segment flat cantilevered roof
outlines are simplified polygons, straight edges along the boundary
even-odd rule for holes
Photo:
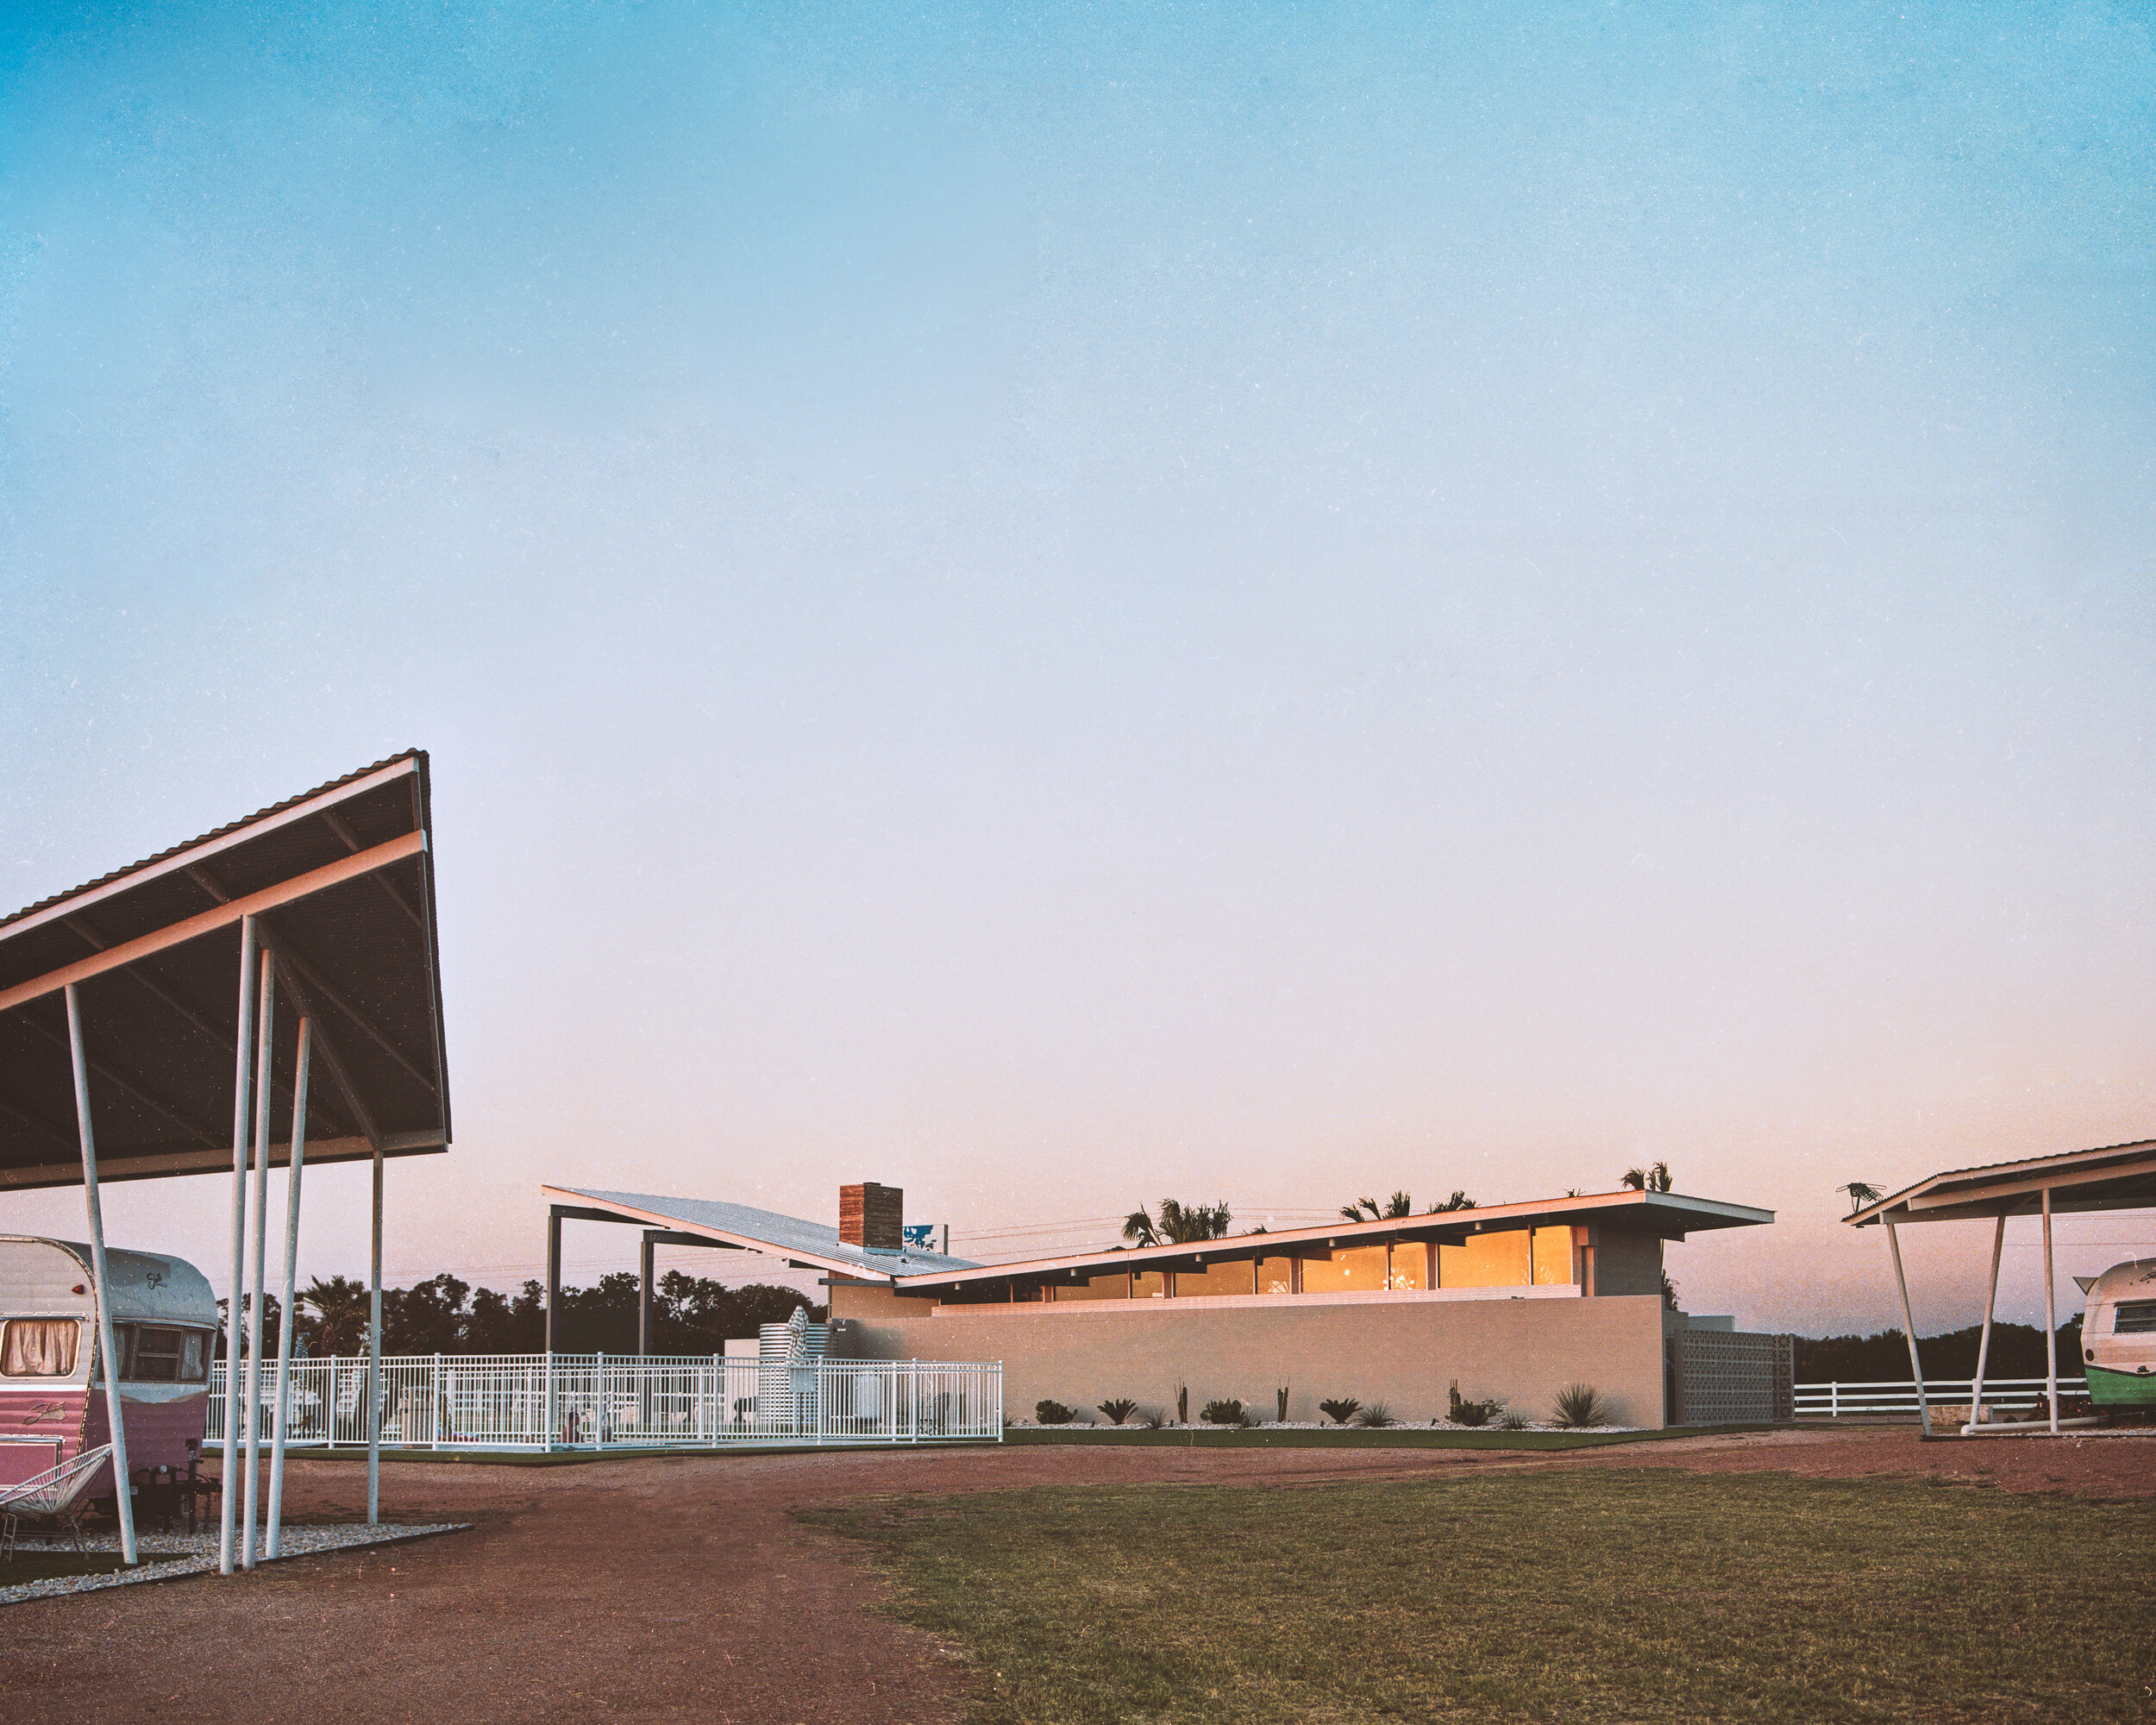
[[[230,1170],[241,919],[253,915],[260,943],[278,958],[278,1032],[272,1115],[280,1136],[289,1131],[296,1017],[311,1018],[317,1067],[308,1095],[309,1162],[439,1152],[450,1142],[450,1115],[436,940],[427,755],[416,750],[394,756],[0,919],[0,1189],[78,1184],[82,1177],[63,990],[73,983],[81,1006],[101,1181]],[[287,1161],[290,1146],[272,1144],[272,1161]]]
[[[699,1237],[714,1245],[764,1252],[801,1266],[852,1277],[893,1280],[924,1272],[941,1274],[977,1268],[972,1261],[915,1250],[887,1251],[862,1247],[843,1241],[837,1228],[754,1208],[717,1201],[549,1186],[542,1186],[542,1196],[551,1204],[586,1212],[586,1219],[620,1221]]]
[[[1702,1230],[1771,1224],[1774,1212],[1674,1194],[1633,1190],[1355,1223],[1342,1222],[1196,1242],[1099,1251],[989,1265],[923,1251],[883,1251],[847,1245],[834,1227],[728,1202],[547,1186],[542,1193],[550,1203],[588,1211],[592,1217],[678,1231],[845,1276],[887,1282],[903,1291],[924,1293],[979,1283],[1144,1267],[1163,1268],[1275,1253],[1319,1257],[1337,1249],[1392,1240],[1433,1240],[1454,1244],[1478,1233],[1529,1226],[1595,1223],[1635,1233],[1676,1240]]]
[[[1595,1224],[1639,1234],[1681,1240],[1695,1231],[1772,1224],[1774,1212],[1680,1195],[1626,1189],[1619,1192],[1442,1212],[1357,1223],[1341,1222],[1132,1249],[1116,1249],[987,1266],[962,1272],[909,1276],[899,1285],[919,1293],[992,1281],[1034,1279],[1139,1268],[1162,1269],[1268,1255],[1319,1257],[1339,1250],[1396,1240],[1457,1244],[1476,1233],[1536,1226]]]
[[[1844,1218],[1852,1226],[2039,1214],[2047,1189],[2053,1214],[2084,1213],[2156,1207],[2156,1139],[1939,1172]]]

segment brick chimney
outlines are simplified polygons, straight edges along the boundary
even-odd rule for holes
[[[899,1251],[903,1246],[903,1189],[888,1188],[872,1182],[840,1188],[839,1234],[844,1243],[873,1250]]]

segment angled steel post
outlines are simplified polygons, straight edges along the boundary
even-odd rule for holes
[[[280,1556],[281,1513],[287,1438],[296,1276],[312,1031],[312,1019],[304,1016],[299,1019],[297,1063],[293,1082],[293,1111],[287,1187],[287,1209],[282,1287],[282,1309],[274,1389],[275,1406],[266,1544],[266,1555],[272,1559]]]
[[[371,1526],[379,1522],[379,1466],[381,1395],[383,1218],[384,1209],[384,1157],[379,1137],[373,1145],[370,1270],[370,1314],[368,1331],[368,1396],[367,1425],[367,1523]]]
[[[260,954],[257,1030],[251,1242],[251,1298],[248,1322],[249,1349],[244,1439],[241,1568],[251,1571],[256,1564],[260,1422],[261,1353],[266,1283],[266,1223],[274,1026],[275,974],[273,955],[266,950]]]
[[[1921,1431],[1926,1437],[1932,1435],[1932,1428],[1908,1292],[1895,1224],[1889,1220],[1884,1223],[1888,1235],[1905,1320],[1905,1335],[1910,1356],[1919,1407]]]
[[[1971,1400],[1969,1420],[1965,1432],[1973,1433],[1981,1420],[1983,1394],[1995,1314],[1996,1289],[2006,1217],[2002,1212],[1996,1220],[1986,1307],[1975,1377],[1971,1388]]]
[[[256,919],[251,915],[241,919],[233,1137],[234,1176],[230,1217],[230,1273],[226,1331],[225,1405],[220,1480],[220,1574],[233,1573],[236,1502],[234,1488],[237,1470],[241,1389],[239,1336],[244,1289],[248,1136],[254,1040],[254,965],[257,940]]]
[[[2049,1412],[2049,1432],[2055,1436],[2059,1433],[2058,1373],[2051,1189],[2046,1186],[2041,1191],[2044,1266],[2046,1360],[2046,1396]]]
[[[110,1458],[123,1562],[131,1565],[138,1560],[121,1384],[123,1364],[116,1347],[90,1102],[87,1066],[76,986],[70,982],[65,989],[72,1078],[76,1103],[96,1295],[98,1355],[103,1371],[111,1446]]]

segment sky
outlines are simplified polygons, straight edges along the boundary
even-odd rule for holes
[[[1774,1209],[1777,1223],[1670,1248],[1687,1308],[1815,1333],[1899,1320],[1883,1240],[1840,1227],[1839,1184],[2154,1136],[2156,649],[2156,53],[2143,8],[1822,5],[733,7],[654,3],[17,7],[0,31],[0,902],[22,906],[409,745],[430,750],[454,1148],[391,1170],[388,1274],[511,1284],[541,1270],[543,1182],[718,1197],[831,1219],[840,1182],[879,1179],[975,1257],[1104,1243],[1139,1201],[1227,1200],[1244,1221],[1319,1215],[1362,1194],[1530,1201],[1666,1160],[1682,1192]],[[110,1189],[109,1235],[222,1272],[224,1187],[209,1178]],[[1920,1327],[1974,1321],[1988,1239],[1974,1224],[1909,1231]],[[302,1274],[364,1271],[364,1172],[310,1175]],[[2147,1213],[2063,1221],[2058,1282],[2156,1248]],[[571,1225],[570,1279],[634,1266],[633,1233]],[[2002,1312],[2041,1311],[2034,1223],[2009,1230]],[[78,1231],[79,1193],[0,1197],[0,1227]]]

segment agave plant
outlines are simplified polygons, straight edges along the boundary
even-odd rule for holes
[[[1138,1405],[1133,1399],[1119,1397],[1111,1399],[1098,1404],[1098,1410],[1108,1418],[1112,1424],[1120,1427],[1137,1410]]]
[[[1562,1389],[1557,1394],[1555,1403],[1555,1423],[1563,1427],[1574,1428],[1604,1426],[1612,1423],[1610,1413],[1594,1386],[1582,1383],[1575,1383]]]
[[[1374,1429],[1381,1429],[1393,1427],[1398,1422],[1387,1405],[1381,1402],[1362,1408],[1356,1416],[1354,1422],[1357,1427]]]

